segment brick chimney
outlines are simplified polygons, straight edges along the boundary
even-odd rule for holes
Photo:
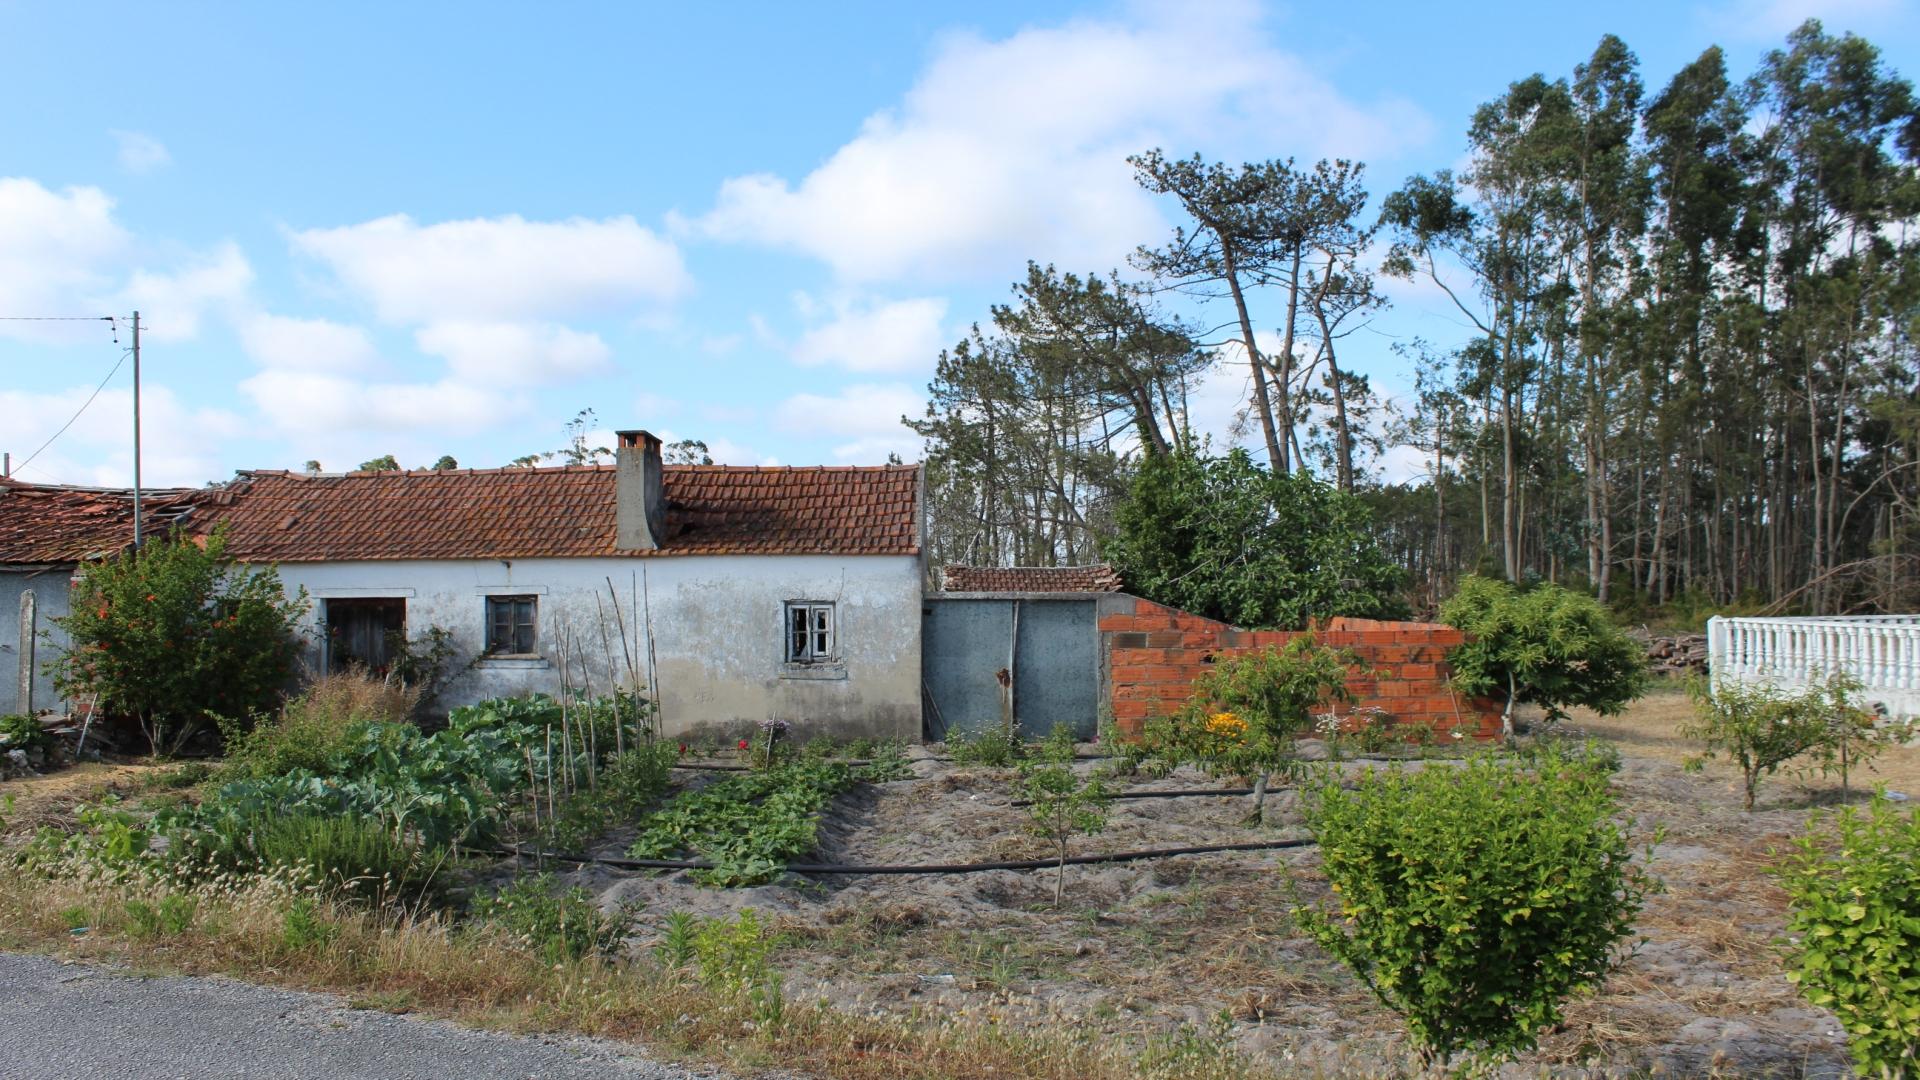
[[[652,550],[659,548],[664,537],[666,504],[663,489],[662,444],[659,438],[644,430],[617,431],[616,466],[616,549],[621,551]]]

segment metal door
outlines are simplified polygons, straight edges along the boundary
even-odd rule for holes
[[[1098,674],[1094,600],[1076,597],[1058,599],[929,597],[924,609],[923,652],[928,737],[938,740],[952,733],[986,731],[1007,724],[1009,707],[1018,730],[1029,739],[1043,737],[1061,722],[1071,727],[1079,739],[1091,738],[1097,729]]]

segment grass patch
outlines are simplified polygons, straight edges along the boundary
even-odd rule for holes
[[[771,1066],[837,1080],[879,1080],[909,1075],[966,1080],[1118,1080],[1146,1075],[1175,1080],[1249,1080],[1274,1075],[1249,1064],[1224,1044],[1179,1046],[1128,1047],[1096,1034],[1065,1027],[1016,1031],[1001,1025],[933,1015],[886,1019],[849,1016],[820,1006],[769,1008],[764,996],[738,992],[738,982],[640,961],[614,962],[595,955],[552,961],[493,935],[462,930],[443,915],[339,904],[285,878],[220,878],[189,887],[142,879],[113,883],[12,874],[0,879],[0,945],[16,949],[57,949],[83,959],[113,960],[189,974],[220,973],[276,985],[348,994],[359,1005],[424,1012],[509,1031],[571,1031],[601,1037],[643,1039],[653,1048],[751,1071]],[[730,941],[710,940],[705,947],[715,970],[752,975],[756,947],[736,921]],[[159,915],[172,896],[172,910],[192,913],[163,936],[145,935],[135,903]],[[72,939],[63,913],[79,908],[102,915],[86,939]]]

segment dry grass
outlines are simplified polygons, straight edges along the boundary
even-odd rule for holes
[[[641,958],[550,965],[487,934],[461,930],[437,914],[383,915],[327,904],[295,885],[271,879],[218,880],[187,888],[149,881],[114,883],[14,874],[0,880],[0,947],[55,951],[81,959],[127,963],[143,969],[194,974],[221,973],[267,984],[348,994],[356,1004],[449,1017],[477,1026],[520,1032],[560,1030],[643,1042],[663,1058],[698,1058],[751,1074],[777,1063],[783,1073],[863,1080],[913,1076],[988,1080],[1116,1080],[1144,1075],[1179,1080],[1250,1080],[1273,1075],[1224,1048],[1200,1043],[1135,1048],[1117,1046],[1073,1028],[1016,1030],[936,1016],[876,1018],[792,1005],[776,1018],[747,1002],[709,991],[689,975],[660,969]],[[191,925],[179,933],[143,932],[129,916],[128,901],[158,904],[168,895],[187,896],[194,905]],[[290,939],[285,914],[296,901],[314,904],[327,939]]]

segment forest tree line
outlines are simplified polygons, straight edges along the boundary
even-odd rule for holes
[[[931,557],[936,564],[1055,565],[1095,561],[1114,543],[1116,511],[1150,457],[1213,452],[1192,427],[1190,399],[1203,379],[1241,380],[1240,429],[1272,475],[1304,472],[1369,506],[1372,539],[1408,571],[1409,600],[1426,608],[1467,571],[1572,584],[1619,606],[1683,603],[1780,611],[1912,610],[1920,598],[1920,392],[1914,342],[1920,271],[1920,114],[1912,89],[1866,40],[1806,23],[1741,80],[1712,47],[1651,93],[1631,51],[1610,35],[1567,76],[1528,75],[1472,114],[1463,168],[1414,176],[1376,201],[1359,162],[1278,160],[1233,164],[1147,152],[1130,159],[1140,183],[1178,212],[1172,235],[1140,246],[1126,270],[1083,276],[1035,264],[988,321],[940,356],[926,416],[907,420],[927,441]],[[1382,276],[1423,283],[1472,331],[1464,343],[1396,342],[1415,392],[1389,401],[1345,362],[1350,336],[1388,306]],[[1388,452],[1424,463],[1415,479],[1388,483],[1379,466]]]

